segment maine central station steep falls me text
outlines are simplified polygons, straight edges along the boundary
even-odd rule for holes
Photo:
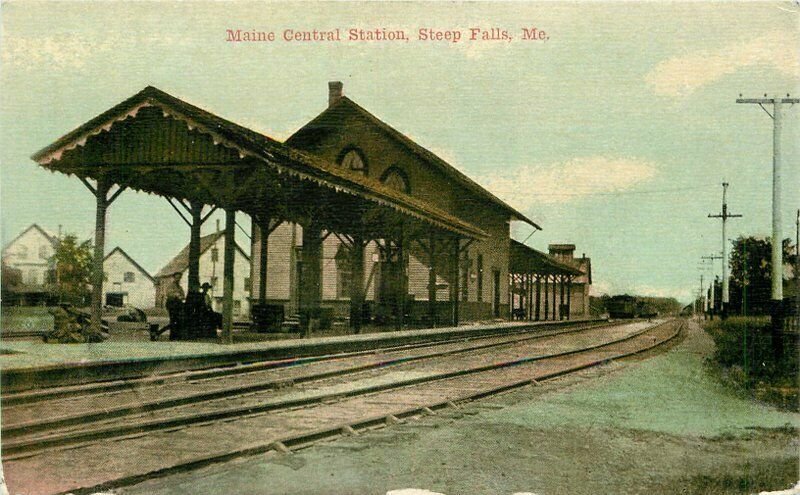
[[[232,29],[225,29],[225,42],[273,42],[277,41],[294,42],[391,41],[438,41],[456,43],[463,41],[504,41],[509,42],[515,39],[509,30],[496,27],[472,27],[463,29],[418,28],[412,36],[406,29],[372,28],[368,29],[358,28],[337,28],[325,30],[282,29],[278,35],[275,31]],[[519,39],[530,41],[547,41],[549,37],[546,32],[536,27],[522,27],[519,32]]]

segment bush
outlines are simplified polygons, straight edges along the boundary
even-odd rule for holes
[[[715,341],[716,349],[713,360],[728,380],[745,389],[760,400],[791,409],[797,410],[798,384],[798,368],[797,336],[784,334],[784,355],[776,360],[773,350],[770,323],[768,318],[737,317],[724,320],[707,321],[705,328]]]

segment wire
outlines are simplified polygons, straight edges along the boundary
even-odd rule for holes
[[[708,186],[717,185],[716,183],[693,187],[689,187],[665,189],[646,190],[634,191],[597,192],[586,191],[570,193],[568,192],[562,193],[554,193],[536,194],[536,196],[584,196],[607,195],[613,196],[631,194],[649,194],[662,193],[679,192],[701,190],[707,189]]]

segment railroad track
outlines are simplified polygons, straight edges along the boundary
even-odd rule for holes
[[[391,349],[341,357],[333,356],[250,365],[231,369],[206,370],[170,377],[175,380],[160,378],[156,380],[135,380],[135,388],[119,389],[117,384],[100,384],[96,387],[69,388],[65,391],[53,390],[32,394],[16,394],[3,399],[3,454],[7,456],[31,447],[32,443],[18,442],[14,439],[76,425],[81,426],[127,416],[190,405],[194,409],[197,404],[261,392],[268,392],[299,384],[431,359],[477,352],[498,347],[518,345],[528,342],[585,332],[601,332],[610,325],[594,325],[549,332],[529,332],[516,335],[487,337],[466,341],[458,340],[444,344],[435,345],[435,349],[429,350],[430,345]],[[236,408],[229,415],[248,414],[249,408]],[[115,427],[115,431],[129,430],[134,427],[129,424]],[[160,424],[155,421],[152,430]],[[170,426],[178,420],[167,422]]]
[[[271,450],[285,451],[321,439],[393,423],[411,416],[433,414],[438,409],[526,385],[641,352],[676,337],[680,327],[676,321],[653,325],[640,322],[535,336],[518,336],[504,341],[449,344],[450,349],[419,353],[420,349],[394,352],[399,353],[417,352],[412,356],[397,356],[391,365],[359,364],[364,369],[286,383],[283,388],[266,388],[153,410],[127,411],[119,417],[84,422],[55,415],[31,424],[13,423],[3,431],[3,453],[8,481],[23,480],[26,493],[81,492],[112,486],[122,486],[156,476]],[[102,466],[65,471],[66,467],[74,468],[74,458],[101,460]],[[165,467],[162,452],[170,452],[170,465]],[[42,466],[48,466],[48,475],[42,476]],[[135,464],[128,456],[135,451]],[[272,372],[292,369],[283,367]]]
[[[590,322],[573,324],[566,328],[559,327],[551,331],[548,324],[529,327],[516,328],[501,335],[462,337],[404,345],[383,347],[367,350],[326,355],[217,366],[217,367],[175,372],[138,378],[133,378],[68,386],[63,386],[20,392],[4,393],[0,399],[3,408],[48,400],[79,396],[128,391],[140,391],[149,387],[163,386],[183,382],[190,383],[205,380],[237,375],[252,374],[287,367],[354,358],[361,356],[370,356],[381,352],[408,351],[436,347],[444,350],[440,352],[448,352],[442,347],[448,344],[463,344],[473,342],[489,342],[491,346],[493,341],[503,342],[517,338],[539,338],[554,335],[562,335],[615,325],[619,323],[595,320]]]

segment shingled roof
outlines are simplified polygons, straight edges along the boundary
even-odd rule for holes
[[[189,247],[188,243],[183,249],[160,270],[155,276],[155,278],[161,278],[170,276],[176,273],[181,273],[188,269],[189,265]],[[224,236],[224,232],[220,231],[204,236],[200,238],[200,256],[202,256],[207,250],[211,248],[220,237]],[[236,247],[237,251],[249,261],[251,260],[237,244]]]
[[[510,244],[510,273],[537,273],[545,275],[566,275],[577,276],[585,274],[580,270],[567,264],[559,261],[552,256],[525,245],[518,241],[511,239]]]
[[[285,143],[291,146],[302,149],[313,147],[331,130],[339,126],[346,116],[354,113],[364,118],[383,132],[389,137],[422,160],[436,167],[448,176],[473,193],[506,211],[513,219],[522,221],[541,231],[540,226],[526,216],[503,201],[450,164],[377,117],[346,96],[340,96],[336,102],[292,135]]]
[[[427,223],[468,237],[484,238],[489,235],[479,228],[433,206],[385,186],[375,179],[367,178],[286,145],[269,137],[227,120],[149,85],[138,93],[85,123],[34,154],[31,158],[45,168],[83,177],[91,177],[91,167],[69,162],[69,151],[88,145],[92,137],[111,130],[116,124],[135,117],[143,108],[156,107],[168,116],[185,122],[188,126],[212,137],[215,144],[221,144],[238,152],[239,158],[251,157],[275,172],[313,183],[333,191],[360,197]],[[156,190],[152,187],[146,188],[136,183],[129,173],[124,184],[133,189],[173,196],[172,191]]]

